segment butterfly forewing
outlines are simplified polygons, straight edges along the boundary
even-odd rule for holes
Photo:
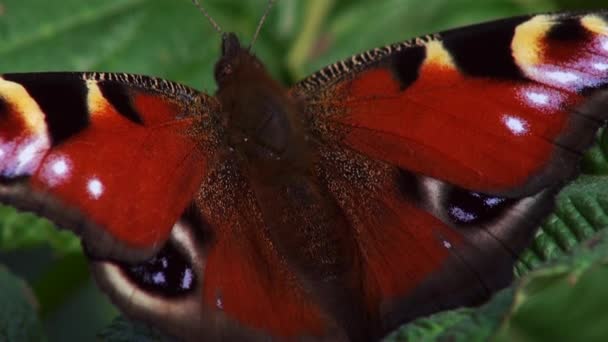
[[[502,194],[523,195],[534,193],[559,179],[569,178],[575,170],[578,157],[591,141],[596,126],[603,118],[603,113],[582,106],[592,95],[605,96],[593,91],[606,85],[607,79],[605,67],[608,63],[606,15],[590,14],[577,16],[561,15],[545,15],[510,19],[464,28],[366,53],[330,67],[297,85],[293,93],[302,92],[308,102],[307,109],[315,128],[331,132],[341,143],[371,157],[473,190]]]
[[[2,181],[0,196],[3,202],[46,216],[65,228],[72,229],[83,236],[86,247],[96,256],[111,257],[122,260],[142,257],[158,250],[169,236],[170,230],[192,198],[203,177],[205,157],[200,153],[189,131],[195,121],[194,112],[200,108],[198,93],[188,88],[162,80],[128,74],[86,73],[39,73],[35,74],[5,74],[0,79],[0,166]]]

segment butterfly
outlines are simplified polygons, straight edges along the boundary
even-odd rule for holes
[[[511,281],[513,262],[531,239],[539,222],[550,212],[557,191],[578,173],[578,162],[608,115],[608,13],[600,11],[576,14],[551,14],[517,17],[451,30],[370,50],[328,66],[288,88],[274,80],[261,61],[230,32],[222,35],[221,55],[213,71],[219,89],[213,96],[174,82],[141,75],[114,73],[7,73],[0,75],[0,202],[43,216],[79,235],[98,284],[126,315],[152,324],[172,336],[188,341],[293,339],[366,341],[378,339],[400,324],[434,312],[463,305],[477,305]]]

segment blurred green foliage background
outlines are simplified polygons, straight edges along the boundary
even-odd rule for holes
[[[0,72],[71,71],[93,70],[138,73],[164,77],[212,93],[215,87],[212,77],[213,64],[218,56],[219,36],[188,0],[65,0],[58,2],[43,0],[0,0]],[[290,84],[325,65],[363,50],[425,34],[467,24],[508,16],[552,11],[608,7],[605,0],[340,0],[279,0],[271,12],[254,49],[277,77]],[[19,215],[11,208],[0,208],[0,262],[25,279],[33,288],[46,335],[50,341],[91,341],[100,329],[108,324],[117,313],[90,281],[78,242],[70,233],[57,231],[47,222],[28,215]],[[266,4],[266,0],[201,0],[202,4],[225,30],[237,32],[243,42],[249,42]]]

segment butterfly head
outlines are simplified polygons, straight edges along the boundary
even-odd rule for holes
[[[222,124],[226,132],[227,145],[240,156],[251,175],[255,174],[258,179],[274,179],[292,169],[305,169],[307,161],[303,133],[297,114],[297,108],[287,94],[286,89],[272,77],[261,62],[251,51],[250,47],[243,47],[234,33],[225,33],[222,37],[221,57],[215,65],[215,76],[218,87],[216,95],[222,109]]]
[[[215,78],[217,83],[221,87],[232,80],[235,80],[241,74],[248,71],[259,71],[264,70],[262,63],[251,53],[249,48],[242,46],[236,34],[232,33],[224,33],[222,36],[221,57],[215,65]]]

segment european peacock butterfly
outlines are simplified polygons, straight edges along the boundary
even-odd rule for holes
[[[512,263],[533,234],[539,220],[551,209],[554,195],[577,171],[577,162],[608,113],[608,16],[606,12],[518,17],[453,30],[371,50],[329,66],[287,89],[271,78],[260,61],[230,33],[222,35],[222,55],[214,69],[219,91],[213,97],[179,84],[146,76],[110,73],[52,73],[4,74],[0,79],[0,201],[39,214],[81,235],[99,284],[126,314],[152,323],[187,341],[310,337],[315,340],[374,340],[405,321],[442,309],[479,303],[510,281]]]

